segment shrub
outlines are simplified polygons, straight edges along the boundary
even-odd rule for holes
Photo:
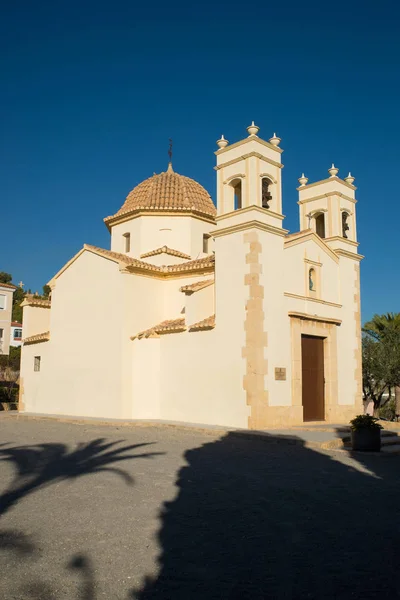
[[[8,367],[10,367],[14,371],[20,371],[21,351],[21,347],[13,347],[11,346],[9,350],[9,355],[0,355],[0,371]]]
[[[382,429],[382,425],[379,424],[377,418],[370,416],[372,415],[365,414],[359,415],[350,421],[351,430],[356,431],[367,428],[370,429]]]
[[[378,413],[380,418],[384,418],[390,420],[394,420],[396,416],[396,402],[394,398],[392,398],[392,399],[379,409],[379,413]]]

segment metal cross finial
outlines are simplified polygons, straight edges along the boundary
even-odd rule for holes
[[[173,143],[171,137],[169,140],[169,151],[168,149],[169,162],[172,163],[172,147]]]

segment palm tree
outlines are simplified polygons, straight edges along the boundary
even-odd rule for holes
[[[400,333],[400,313],[391,312],[381,315],[375,314],[373,318],[363,326],[363,331],[373,337],[378,341],[383,339],[388,332],[399,331]],[[396,416],[400,414],[400,388],[398,385],[395,389]]]

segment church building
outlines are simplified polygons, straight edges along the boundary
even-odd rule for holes
[[[130,192],[119,211],[104,219],[111,236],[110,250],[86,244],[50,281],[51,295],[49,301],[35,296],[25,298],[23,319],[24,335],[21,370],[20,410],[37,413],[137,420],[159,420],[258,429],[296,425],[311,421],[343,423],[362,411],[360,296],[360,256],[357,250],[355,182],[350,174],[342,180],[333,164],[326,178],[312,183],[303,175],[298,179],[299,231],[291,234],[284,227],[281,179],[282,169],[280,139],[275,135],[267,141],[258,136],[259,128],[252,122],[244,139],[231,144],[222,136],[216,143],[216,208],[207,191],[194,180],[176,173],[170,161],[166,171],[146,179]]]

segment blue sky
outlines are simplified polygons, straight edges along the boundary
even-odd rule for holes
[[[203,183],[215,201],[214,143],[222,133],[232,142],[246,136],[245,128],[253,119],[260,127],[260,136],[268,139],[275,131],[282,139],[285,228],[298,231],[297,180],[303,170],[311,181],[325,178],[332,161],[340,168],[339,177],[351,172],[356,176],[359,249],[366,257],[362,264],[362,307],[364,320],[376,312],[399,311],[400,289],[398,235],[400,195],[398,190],[400,122],[399,111],[400,74],[399,7],[396,1],[294,1],[238,3],[156,2],[138,5],[133,0],[60,2],[22,0],[5,6],[0,25],[1,108],[0,179],[2,253],[0,267],[36,291],[86,243],[109,248],[109,235],[102,219],[118,210],[130,190],[143,179],[166,168],[169,136],[174,139],[174,169]]]

